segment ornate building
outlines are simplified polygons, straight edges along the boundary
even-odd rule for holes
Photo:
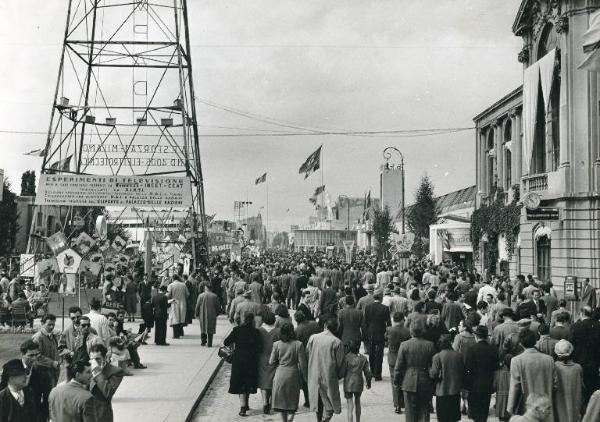
[[[583,49],[583,36],[590,26],[590,16],[600,9],[600,0],[522,0],[513,26],[513,33],[523,39],[523,48],[517,57],[523,66],[523,86],[515,90],[475,117],[477,152],[477,207],[490,202],[503,190],[506,201],[519,200],[522,204],[519,235],[514,253],[508,257],[503,238],[499,239],[499,265],[512,274],[532,274],[542,280],[551,281],[561,289],[566,276],[589,277],[596,286],[600,285],[600,74],[578,68],[586,58]],[[482,238],[480,254],[486,254],[486,242]]]

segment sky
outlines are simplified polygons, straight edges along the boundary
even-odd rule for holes
[[[516,59],[523,42],[510,31],[521,0],[380,0],[376,2],[349,0],[342,2],[319,0],[188,0],[196,98],[293,125],[329,131],[380,131],[441,128],[472,127],[474,116],[522,83],[522,66]],[[267,171],[269,230],[289,230],[289,224],[305,224],[313,211],[308,199],[321,183],[320,171],[306,179],[297,173],[300,165],[322,143],[323,181],[331,199],[341,195],[361,197],[370,190],[377,195],[383,148],[391,145],[401,150],[405,159],[407,204],[411,202],[421,177],[427,173],[433,181],[436,194],[443,194],[475,184],[475,130],[426,137],[320,136],[218,137],[205,135],[243,133],[239,128],[247,128],[252,132],[289,130],[196,102],[207,213],[219,219],[233,219],[233,201],[247,199],[253,202],[248,213],[266,212],[267,184],[254,185],[254,180]],[[45,144],[45,134],[11,134],[6,131],[47,132],[57,75],[66,14],[67,0],[1,0],[0,7],[0,165],[17,190],[22,171],[41,168],[41,159],[22,155]]]

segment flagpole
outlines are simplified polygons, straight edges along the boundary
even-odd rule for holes
[[[321,149],[320,159],[321,163],[320,162],[321,178],[321,186],[324,186],[324,182],[323,165],[324,161],[323,156],[323,149]],[[324,205],[323,201],[324,191],[322,191],[320,196],[321,198],[321,207],[320,211],[319,216],[321,216],[323,211],[323,205]],[[322,221],[321,218],[320,221]]]
[[[267,250],[268,248],[268,242],[269,236],[268,237],[269,218],[269,193],[268,184],[269,184],[268,180],[268,176],[267,174],[266,181],[266,240]]]

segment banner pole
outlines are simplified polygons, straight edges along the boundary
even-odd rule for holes
[[[268,177],[267,175],[266,186],[266,244],[267,250],[269,246],[268,242],[269,238],[268,234],[269,224],[269,200]]]

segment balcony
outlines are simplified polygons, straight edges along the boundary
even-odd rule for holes
[[[522,185],[524,193],[529,192],[543,192],[548,190],[548,174],[544,173],[545,174],[539,174],[528,176],[522,177]]]

